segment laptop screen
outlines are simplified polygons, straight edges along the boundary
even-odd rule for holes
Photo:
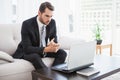
[[[95,54],[96,45],[96,41],[92,41],[88,42],[85,42],[76,44],[72,44],[70,48],[70,50],[67,63],[68,67],[68,69],[73,69],[78,67],[87,65],[93,63]]]

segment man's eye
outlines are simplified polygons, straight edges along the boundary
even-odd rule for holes
[[[49,17],[47,14],[46,17]]]
[[[46,17],[51,17],[53,16],[46,15]]]

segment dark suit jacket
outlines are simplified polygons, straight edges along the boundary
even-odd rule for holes
[[[12,56],[15,58],[22,58],[25,54],[38,53],[42,55],[44,47],[39,47],[40,42],[40,38],[38,26],[36,19],[37,17],[38,16],[34,17],[23,22],[21,32],[21,38],[22,36],[21,42],[20,42],[16,51],[14,55]],[[56,28],[56,25],[55,20],[52,19],[50,23],[46,26],[46,36],[45,41],[46,39],[46,45],[49,38],[49,40],[50,40],[54,38],[56,39],[54,40],[57,44]]]

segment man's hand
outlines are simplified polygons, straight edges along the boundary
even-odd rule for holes
[[[44,48],[44,52],[56,52],[60,49],[57,47],[48,46]]]
[[[54,41],[54,37],[48,44],[47,46],[52,46],[56,44]]]
[[[48,44],[46,48],[45,46],[44,52],[57,52],[59,49],[60,45],[59,44],[54,42],[54,37]]]

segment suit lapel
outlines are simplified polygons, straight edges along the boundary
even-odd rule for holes
[[[36,20],[37,16],[36,16],[34,21],[33,19],[34,23],[33,21],[33,26],[35,30],[35,34],[37,42],[40,44],[40,37],[38,25]]]

